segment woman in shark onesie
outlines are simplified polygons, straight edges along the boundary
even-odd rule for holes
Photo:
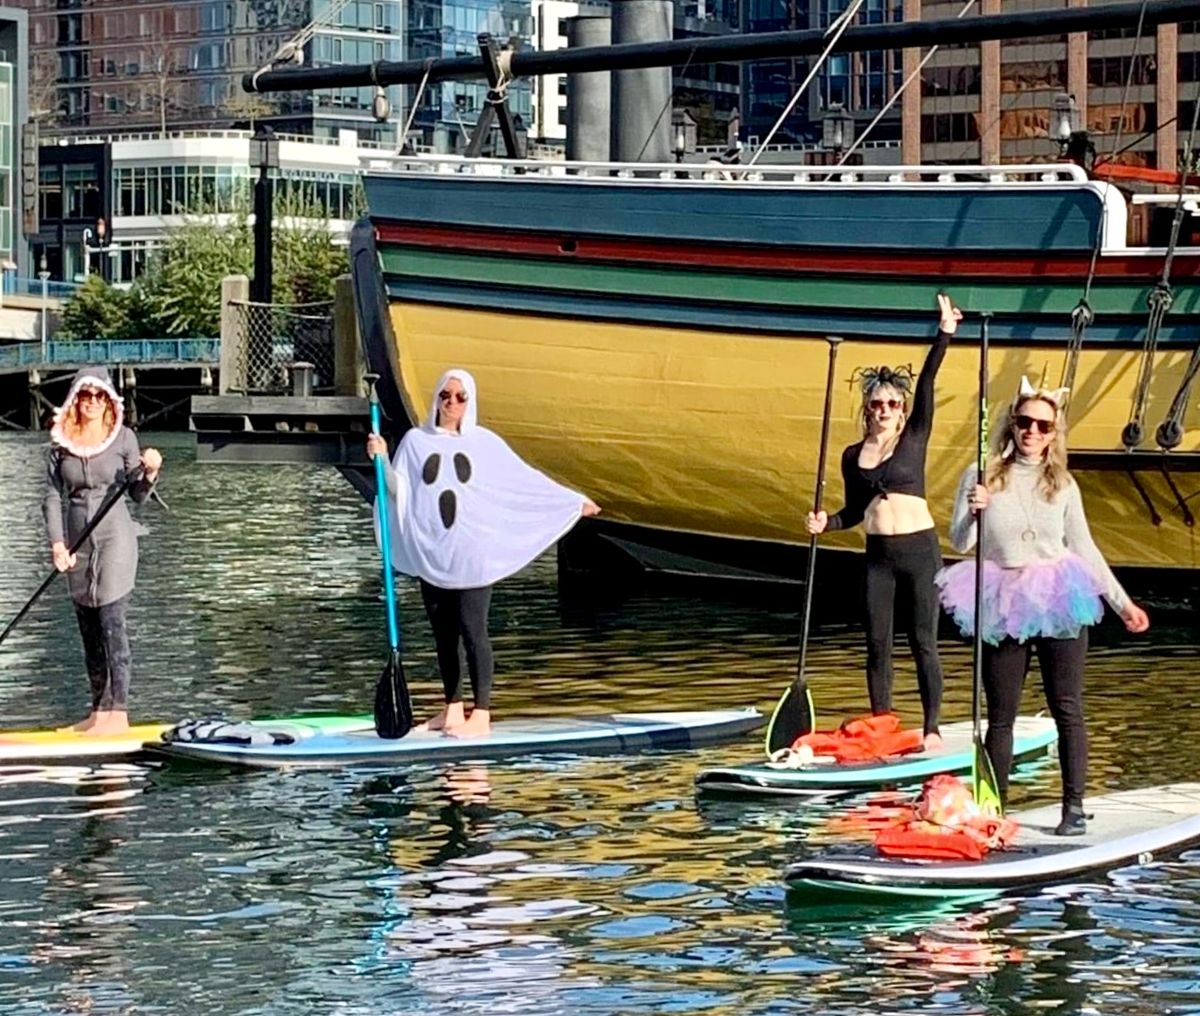
[[[123,403],[103,366],[79,370],[61,407],[55,412],[51,435],[47,485],[43,508],[55,568],[65,573],[80,628],[91,689],[91,712],[72,729],[95,735],[112,735],[128,730],[127,698],[132,666],[125,615],[136,578],[138,530],[123,501],[114,506],[74,555],[68,549],[111,494],[140,466],[144,473],[127,491],[139,503],[149,498],[162,464],[162,456],[150,447],[140,454],[137,438],[123,423]]]
[[[520,459],[498,435],[477,424],[476,382],[467,371],[452,368],[439,380],[426,421],[406,432],[394,456],[388,481],[392,512],[392,565],[400,572],[418,577],[426,610],[432,627],[444,689],[445,709],[418,729],[443,730],[456,736],[484,736],[490,732],[490,699],[494,664],[486,626],[493,584],[528,564],[569,531],[580,517],[595,515],[601,510],[583,495],[560,485]],[[460,641],[465,649],[475,705],[469,718],[465,716],[461,690]],[[386,441],[372,433],[367,444],[368,455],[387,454]]]

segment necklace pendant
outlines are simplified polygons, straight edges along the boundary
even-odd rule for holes
[[[1022,532],[1021,537],[1022,541],[1029,543],[1037,541],[1037,532],[1031,528],[1027,528]]]

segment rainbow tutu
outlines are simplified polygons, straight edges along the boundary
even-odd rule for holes
[[[984,574],[982,639],[996,646],[1006,637],[1022,642],[1034,637],[1075,638],[1085,626],[1098,623],[1103,615],[1100,586],[1089,566],[1077,555],[1067,554],[1057,560],[1032,564],[1016,568],[1004,568],[991,561],[984,561]],[[974,636],[975,561],[967,560],[940,570],[934,578],[943,607],[965,636]]]

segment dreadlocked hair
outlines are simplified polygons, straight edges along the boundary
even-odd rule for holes
[[[871,398],[878,389],[887,387],[895,390],[903,397],[906,407],[914,387],[915,375],[911,365],[901,365],[893,368],[886,366],[856,368],[851,375],[850,382],[852,388],[857,385],[860,390],[862,400],[861,415],[864,437],[869,433],[870,417],[868,409]],[[907,419],[907,413],[903,412],[897,434],[902,431]]]

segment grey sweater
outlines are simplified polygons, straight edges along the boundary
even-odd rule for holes
[[[124,484],[126,478],[140,463],[139,445],[134,432],[122,426],[116,438],[103,452],[87,457],[81,457],[59,446],[51,447],[43,512],[50,542],[63,542],[70,546],[98,510],[110,492]],[[131,517],[122,498],[109,512],[77,553],[77,563],[67,574],[70,597],[80,605],[98,607],[114,602],[133,590],[137,571],[140,528]],[[143,479],[133,485],[129,494],[139,503],[147,500],[154,485]]]
[[[1072,478],[1053,501],[1047,501],[1038,489],[1039,464],[1018,457],[1010,467],[1006,489],[992,491],[989,504],[983,515],[985,529],[984,552],[986,558],[1003,568],[1019,568],[1030,564],[1052,562],[1069,553],[1075,553],[1090,566],[1106,600],[1115,611],[1123,613],[1130,601],[1093,540],[1087,522],[1078,486]],[[968,503],[968,498],[977,482],[977,468],[972,466],[962,473],[950,526],[951,544],[962,554],[973,548],[977,538],[977,523]]]

